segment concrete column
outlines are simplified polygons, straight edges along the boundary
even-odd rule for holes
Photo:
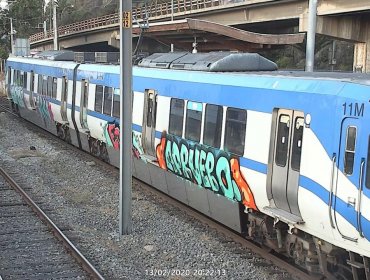
[[[367,49],[366,45],[368,44],[364,43],[355,43],[354,51],[353,70],[355,72],[366,72],[366,61],[367,53],[366,49]]]
[[[361,25],[360,38],[360,42],[355,44],[354,53],[354,70],[359,70],[360,67],[363,66],[361,72],[368,73],[370,73],[370,20],[366,17],[362,17]]]

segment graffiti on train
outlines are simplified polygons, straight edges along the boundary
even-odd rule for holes
[[[114,121],[112,122],[107,122],[104,128],[104,133],[106,141],[108,147],[112,147],[116,150],[119,150],[120,144],[120,130],[119,123]]]
[[[133,140],[133,154],[136,158],[140,159],[142,154],[144,154],[144,151],[141,143],[142,143],[141,137],[142,139],[141,133],[138,133],[133,131],[132,138],[133,136],[132,142]]]
[[[24,98],[24,94],[23,87],[17,86],[11,86],[11,93],[12,101],[20,107],[24,108],[25,107]]]
[[[51,105],[45,97],[41,95],[39,95],[36,97],[37,109],[43,119],[46,120],[53,122],[54,120],[54,116],[51,107]]]
[[[177,137],[163,132],[161,137],[161,141],[156,149],[158,161],[160,167],[197,184],[205,188],[207,188],[230,199],[241,202],[247,207],[257,210],[253,194],[250,189],[248,184],[241,173],[239,159],[233,155],[220,150],[197,143],[183,139]]]

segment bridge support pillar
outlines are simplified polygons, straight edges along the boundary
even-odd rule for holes
[[[317,33],[339,39],[353,42],[355,44],[354,53],[354,58],[353,67],[354,71],[370,73],[370,20],[365,16],[317,16]],[[299,29],[300,32],[307,32],[307,14],[303,14],[300,18]]]
[[[367,44],[365,43],[355,43],[354,54],[353,67],[353,71],[358,72],[368,72],[370,67],[370,55],[367,50]]]

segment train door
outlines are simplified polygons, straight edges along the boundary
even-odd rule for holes
[[[145,153],[152,156],[156,156],[155,147],[155,132],[156,120],[157,98],[157,93],[153,90],[145,90],[143,118],[143,125],[142,136],[143,146]]]
[[[361,121],[356,118],[349,117],[342,120],[340,136],[340,142],[338,154],[338,166],[336,180],[335,197],[333,206],[334,210],[335,223],[338,231],[343,238],[354,241],[358,241],[359,233],[362,234],[361,225],[361,201],[364,183],[365,160],[367,156],[367,143],[361,141],[360,135],[368,135],[368,131],[365,131],[367,127],[361,127]],[[355,185],[356,191],[353,190]]]
[[[280,109],[277,112],[274,124],[275,128],[274,143],[272,151],[273,155],[269,158],[273,158],[271,174],[271,190],[269,190],[276,208],[280,209],[299,217],[301,216],[298,204],[298,191],[302,143],[304,123],[304,116],[303,112],[290,110]]]
[[[87,118],[88,98],[89,93],[88,92],[89,86],[87,81],[83,79],[81,83],[81,96],[80,105],[81,103],[80,112],[80,118],[81,126],[82,128],[87,130],[88,129]]]
[[[63,123],[68,123],[67,113],[67,109],[68,91],[68,81],[65,75],[62,79],[61,98],[61,104],[60,108],[61,112],[61,116]]]

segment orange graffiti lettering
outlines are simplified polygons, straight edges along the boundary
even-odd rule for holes
[[[254,199],[253,193],[252,193],[248,184],[244,178],[240,170],[240,166],[238,160],[234,158],[233,157],[230,161],[231,168],[234,180],[235,180],[238,187],[242,195],[242,201],[245,206],[249,208],[251,208],[255,210],[258,210]]]

